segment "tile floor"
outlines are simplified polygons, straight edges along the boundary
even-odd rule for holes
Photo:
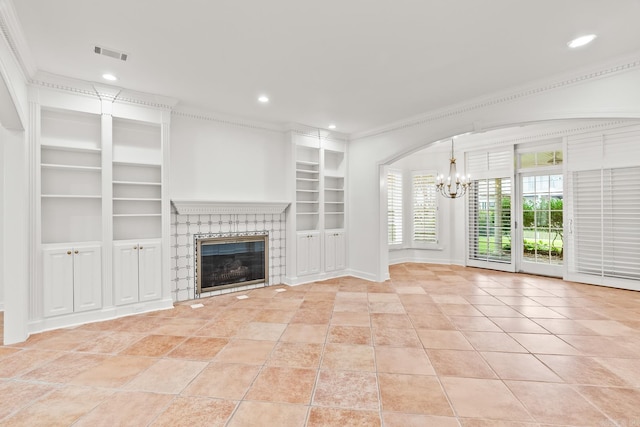
[[[402,426],[640,426],[640,293],[565,282],[560,280],[451,266],[404,264],[391,267],[392,281],[374,284],[349,277],[294,287],[277,286],[245,292],[250,298],[238,301],[235,294],[199,300],[205,306],[194,310],[188,302],[176,304],[175,309],[33,335],[26,343],[0,348],[0,425],[152,426]]]

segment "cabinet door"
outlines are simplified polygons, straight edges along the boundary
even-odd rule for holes
[[[325,271],[329,272],[330,271],[342,270],[346,268],[345,249],[345,236],[343,231],[327,231],[325,234]]]
[[[320,232],[313,232],[309,234],[309,245],[308,260],[309,272],[310,274],[319,273],[321,268],[321,249]]]
[[[116,305],[128,304],[138,302],[138,253],[139,251],[137,243],[114,243],[113,252],[113,275],[114,301]]]
[[[309,274],[309,233],[303,232],[297,234],[296,251],[296,271],[298,276]]]
[[[101,248],[96,245],[91,247],[78,247],[74,249],[73,262],[74,266],[73,270],[74,298],[74,311],[78,312],[92,310],[101,308],[102,304],[101,256]]]
[[[328,272],[336,270],[336,253],[335,234],[337,233],[331,232],[325,232],[325,271]]]
[[[73,252],[70,248],[43,249],[43,290],[44,298],[43,305],[45,317],[73,313],[73,302],[74,298],[73,291]]]
[[[161,241],[139,243],[139,271],[138,275],[139,291],[139,301],[146,301],[159,299],[162,295],[161,270]]]
[[[333,240],[334,240],[335,266],[335,270],[344,270],[346,267],[346,242],[344,230],[339,232],[335,232]]]

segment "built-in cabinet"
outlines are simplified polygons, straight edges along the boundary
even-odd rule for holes
[[[321,134],[316,137],[292,133],[291,153],[293,169],[295,173],[292,179],[294,183],[293,203],[289,210],[288,227],[294,237],[288,243],[287,282],[298,283],[338,276],[344,273],[346,268],[345,209],[346,143]]]
[[[325,232],[325,270],[327,272],[344,270],[346,268],[345,239],[345,233],[341,230],[330,230]]]
[[[93,310],[101,308],[102,302],[101,247],[97,245],[79,245],[72,247],[65,245],[47,245],[43,247],[43,265],[44,313],[47,317]]]
[[[305,232],[297,232],[297,245],[296,268],[297,274],[300,275],[316,274],[320,272],[321,268],[320,263],[320,253],[321,249],[320,234],[318,231],[309,231]]]
[[[148,240],[146,241],[138,241],[114,242],[113,247],[114,282],[115,304],[120,305],[153,300],[161,297],[161,242],[157,240]]]
[[[113,98],[79,96],[56,93],[47,89],[38,89],[32,98],[36,179],[36,223],[35,244],[37,248],[36,271],[32,291],[35,296],[30,313],[30,332],[93,320],[102,320],[127,314],[172,306],[168,276],[169,203],[165,186],[168,154],[168,128],[169,112],[165,109],[117,103]]]

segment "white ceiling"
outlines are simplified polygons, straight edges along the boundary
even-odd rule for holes
[[[37,70],[90,81],[100,81],[103,72],[113,72],[119,79],[117,86],[177,98],[183,106],[277,123],[295,122],[323,128],[334,122],[343,133],[360,132],[464,100],[602,62],[640,51],[640,0],[262,0],[55,0],[13,0]],[[596,41],[587,47],[571,50],[565,45],[571,38],[588,33],[598,33]],[[93,53],[94,44],[129,53],[129,61],[123,62]],[[263,92],[272,99],[268,105],[259,104],[256,99]]]

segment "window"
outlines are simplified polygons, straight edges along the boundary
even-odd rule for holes
[[[402,206],[403,202],[402,189],[402,171],[390,170],[387,175],[388,218],[388,245],[398,245],[403,243],[403,211]]]
[[[436,244],[438,240],[437,231],[437,202],[435,186],[436,180],[435,174],[423,172],[413,172],[412,177],[412,193],[413,215],[413,241],[420,243],[431,243]]]

